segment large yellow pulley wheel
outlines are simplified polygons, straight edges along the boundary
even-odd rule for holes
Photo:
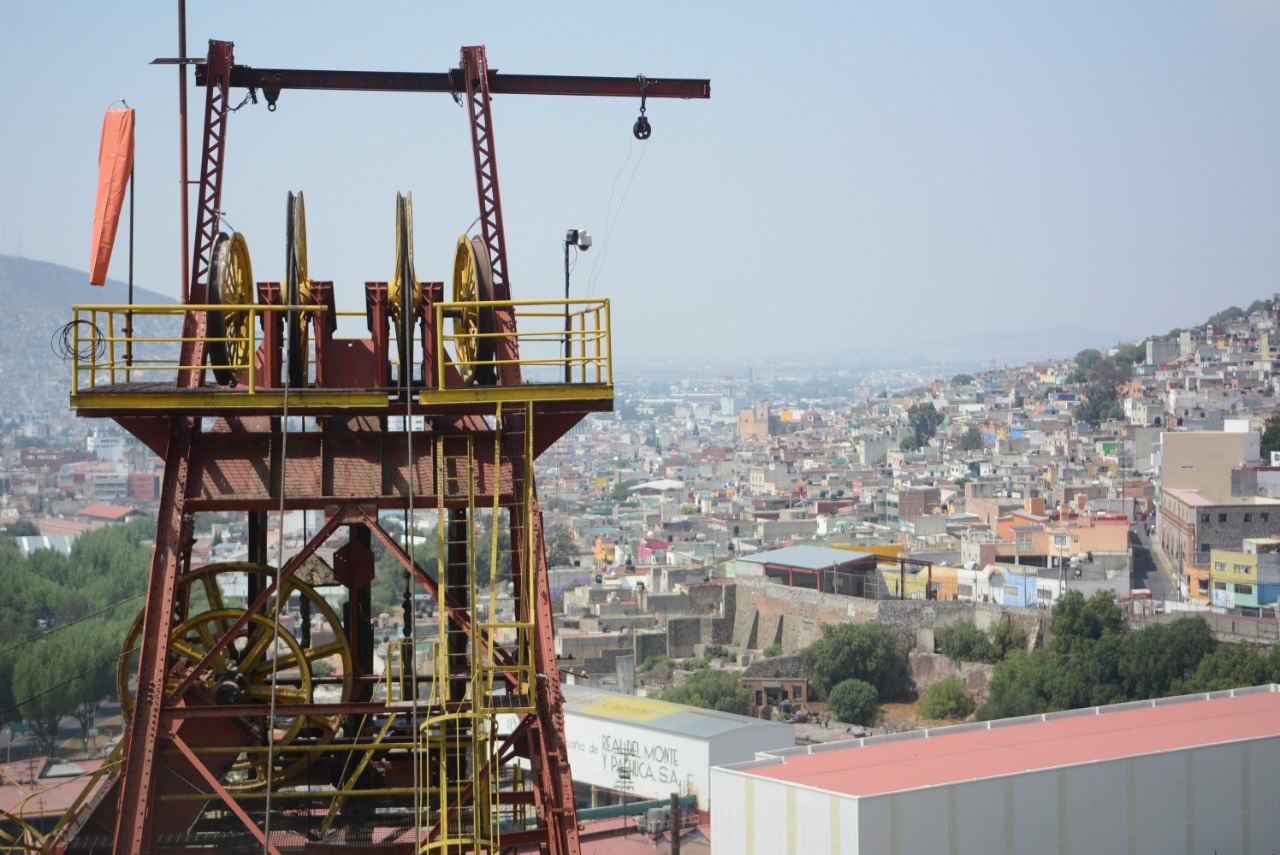
[[[304,194],[300,191],[296,194],[288,192],[286,219],[286,270],[284,299],[289,306],[308,305],[312,303],[311,281],[308,274]],[[312,313],[294,310],[286,312],[287,324],[286,339],[289,386],[302,387],[306,385],[308,376],[307,353],[309,322]]]
[[[266,785],[268,778],[277,783],[302,770],[310,755],[287,751],[287,746],[302,738],[331,741],[341,722],[341,716],[278,716],[268,724],[267,708],[274,693],[276,705],[344,702],[351,696],[354,666],[342,623],[336,612],[311,586],[292,577],[285,585],[281,624],[274,622],[275,602],[270,600],[262,613],[252,615],[244,627],[197,678],[196,685],[215,702],[264,706],[258,725],[276,731],[276,746],[286,746],[274,754],[274,774],[267,776],[265,752],[247,753],[231,766],[224,781],[231,789],[250,790]],[[180,616],[170,634],[170,668],[178,664],[193,668],[244,614],[244,597],[225,593],[267,588],[276,573],[272,567],[245,562],[212,564],[182,575],[175,600],[187,604],[185,616]],[[123,716],[130,717],[136,703],[131,681],[136,671],[144,617],[139,614],[126,636],[116,676]],[[284,623],[294,613],[310,615],[310,632],[301,632]],[[182,669],[166,681],[166,692],[175,689]],[[320,679],[330,673],[341,679],[329,684]]]
[[[208,353],[215,378],[220,385],[234,385],[240,374],[247,370],[251,352],[251,313],[247,307],[254,303],[254,282],[247,243],[241,233],[230,234],[223,232],[215,239],[211,255],[207,302],[224,308],[207,314]]]
[[[493,300],[492,273],[487,246],[481,238],[463,235],[458,240],[455,251],[452,286],[452,302],[456,303],[453,313],[453,340],[456,358],[454,363],[467,384],[492,385],[496,380],[496,368],[493,363],[495,348],[493,335],[495,328],[493,307],[479,304]]]
[[[413,372],[413,339],[414,325],[423,307],[423,291],[414,269],[412,194],[396,194],[396,248],[395,267],[387,290],[388,308],[396,336],[400,384],[409,383]]]
[[[413,253],[413,227],[412,194],[397,194],[396,205],[396,245],[395,268],[388,284],[388,310],[392,317],[398,320],[403,312],[406,296],[413,301],[409,314],[416,315],[422,308],[423,297],[421,285],[415,275]],[[406,282],[412,290],[408,296],[403,292]]]

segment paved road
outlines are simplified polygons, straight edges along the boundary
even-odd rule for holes
[[[1173,579],[1159,567],[1152,554],[1149,539],[1141,524],[1130,528],[1129,543],[1133,553],[1133,588],[1146,588],[1152,591],[1155,600],[1178,600],[1178,594]]]

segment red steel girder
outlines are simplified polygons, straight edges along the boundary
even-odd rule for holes
[[[202,433],[195,442],[189,497],[192,510],[278,509],[280,503],[279,486],[284,483],[286,509],[320,509],[337,504],[374,503],[383,508],[404,507],[411,492],[419,506],[436,506],[435,434],[417,434],[411,443],[405,433],[376,431],[329,431],[316,433],[291,433],[288,438],[287,457],[282,464],[282,438],[278,432]],[[494,489],[510,489],[512,461],[506,458],[494,464],[492,442],[477,438],[475,445],[475,500],[490,503]],[[446,497],[446,504],[466,505],[467,496]],[[500,493],[500,504],[510,504],[512,496]],[[445,463],[455,467],[461,464],[449,457]],[[412,447],[413,461],[407,458]]]
[[[489,252],[492,272],[493,299],[503,301],[511,300],[505,249],[505,239],[493,131],[487,63],[484,46],[462,47],[461,61],[471,135],[482,234]],[[495,332],[501,334],[495,340],[495,356],[499,363],[498,369],[499,381],[504,386],[518,386],[521,382],[521,376],[514,310],[510,306],[494,308]]]
[[[196,304],[206,303],[211,251],[219,226],[228,106],[229,79],[233,56],[233,46],[230,42],[210,40],[207,64],[206,101],[203,139],[191,276],[189,283],[189,301]],[[188,312],[184,318],[180,365],[192,366],[203,364],[206,329],[206,315],[202,312]],[[179,372],[178,386],[186,388],[202,385],[203,370],[189,369]]]
[[[542,514],[535,495],[528,516],[532,518],[534,551],[530,561],[534,574],[534,623],[537,633],[535,644],[535,659],[539,676],[536,694],[537,720],[529,722],[530,748],[542,761],[532,765],[541,768],[540,785],[536,788],[551,835],[550,850],[554,855],[579,855],[580,849],[576,807],[566,745],[563,699],[555,657],[554,632]]]
[[[462,94],[463,69],[459,68],[444,72],[403,72],[258,68],[235,64],[230,70],[230,84],[236,88],[256,88],[262,90],[271,103],[281,90],[385,91]],[[491,94],[620,97],[641,97],[641,84],[637,77],[570,76],[501,73],[496,68],[487,71],[488,90]],[[710,98],[710,81],[705,79],[675,78],[646,78],[643,94],[648,98],[703,99]],[[196,64],[196,82],[204,86],[209,74],[207,64]]]
[[[180,752],[205,783],[219,798],[230,812],[240,820],[243,825],[258,841],[268,855],[280,855],[279,850],[267,840],[263,832],[212,773],[208,769],[182,737],[175,733],[170,736],[170,741]]]
[[[192,437],[199,428],[197,419],[175,419],[172,423],[158,519],[157,539],[152,561],[139,657],[136,707],[124,739],[121,795],[113,851],[135,855],[151,843],[148,827],[151,811],[152,793],[170,640],[182,543],[182,525]]]

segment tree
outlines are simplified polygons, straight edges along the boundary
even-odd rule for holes
[[[1092,348],[1087,348],[1077,353],[1074,360],[1078,369],[1087,370],[1098,363],[1103,359],[1103,355],[1098,349]]]
[[[1242,644],[1221,644],[1201,659],[1192,675],[1173,689],[1178,694],[1218,691],[1277,682],[1277,674],[1274,665],[1274,655],[1270,658],[1250,646]]]
[[[953,386],[965,386],[973,384],[975,378],[971,375],[966,373],[960,373],[955,375],[950,379]]]
[[[101,703],[116,693],[116,659],[102,660],[102,651],[113,649],[110,629],[106,627],[97,627],[85,632],[89,644],[79,644],[72,656],[77,673],[72,685],[74,705],[69,713],[80,724],[82,743],[87,749],[90,732],[94,726]]]
[[[937,411],[932,402],[912,405],[907,411],[908,421],[913,432],[917,448],[925,445],[936,433],[937,429],[944,419],[943,415]]]
[[[936,644],[942,653],[953,660],[965,662],[996,662],[995,652],[987,635],[977,628],[973,621],[961,621],[938,629],[934,633]]]
[[[1118,345],[1114,358],[1118,363],[1125,364],[1135,364],[1145,362],[1146,356],[1146,349],[1144,343],[1126,343]]]
[[[1246,316],[1246,312],[1238,306],[1233,305],[1213,315],[1208,318],[1208,324],[1218,326],[1222,326],[1228,323],[1232,320]]]
[[[1206,622],[1201,617],[1179,618],[1167,624],[1154,624],[1138,632],[1130,633],[1124,639],[1121,675],[1124,681],[1127,696],[1133,699],[1149,699],[1167,696],[1175,686],[1186,682],[1196,673],[1201,661],[1214,650],[1216,643]]]
[[[846,679],[856,678],[869,683],[875,687],[880,698],[890,700],[910,698],[914,690],[905,655],[894,643],[887,630],[877,624],[841,624],[822,626],[823,636],[803,650],[804,661],[808,675],[822,691],[827,692]]]
[[[873,685],[858,679],[846,679],[835,686],[828,696],[827,709],[837,720],[850,724],[871,726],[880,720],[880,712],[877,690]]]
[[[1060,653],[1070,653],[1081,648],[1089,641],[1100,638],[1104,635],[1122,632],[1124,627],[1124,613],[1109,591],[1098,591],[1086,601],[1082,593],[1076,590],[1067,592],[1053,607],[1050,628],[1052,649]]]
[[[983,449],[983,439],[981,431],[975,426],[970,426],[960,438],[957,444],[959,449],[965,451],[973,451]]]
[[[922,446],[914,435],[909,435],[902,440],[899,446],[901,451],[909,453],[917,450]]]
[[[936,682],[927,689],[917,709],[919,715],[932,720],[961,719],[968,717],[975,710],[975,701],[965,686],[964,681],[958,676],[953,675]]]
[[[78,662],[70,648],[55,635],[20,648],[13,670],[13,693],[17,697],[23,718],[33,726],[33,733],[43,753],[53,753],[61,720],[71,713],[77,703],[73,684]]]
[[[1027,632],[1011,620],[1007,618],[988,630],[996,661],[1002,660],[1014,650],[1025,650],[1027,646]]]
[[[978,711],[977,717],[982,720],[1037,714],[1062,707],[1053,706],[1052,697],[1062,669],[1061,658],[1050,651],[1041,649],[1032,652],[1016,651],[995,666],[989,686],[987,698]]]
[[[1269,417],[1261,437],[1261,453],[1264,460],[1269,460],[1271,451],[1280,451],[1280,413],[1275,413]]]
[[[1112,633],[1085,644],[1064,662],[1059,673],[1051,684],[1051,690],[1046,709],[1070,709],[1111,704],[1129,699],[1123,674],[1125,651],[1124,647],[1125,635]]]
[[[750,691],[747,687],[739,685],[737,673],[728,671],[705,669],[690,677],[685,684],[665,691],[660,694],[661,699],[671,702],[737,714],[746,714],[750,699]]]
[[[1083,372],[1082,378],[1076,382],[1082,383],[1081,395],[1082,399],[1075,412],[1075,416],[1079,421],[1098,422],[1122,416],[1123,411],[1118,402],[1119,388],[1131,378],[1132,371],[1131,366],[1123,365],[1110,357],[1106,357],[1090,364],[1087,368],[1076,370]]]
[[[631,487],[624,483],[618,482],[613,485],[610,492],[610,496],[614,501],[621,502],[626,501],[630,496],[632,491]]]
[[[14,537],[39,536],[39,528],[30,520],[25,520],[16,521],[7,525],[2,533],[5,535]]]
[[[570,566],[578,553],[572,533],[567,527],[562,526],[552,529],[547,539],[547,560],[549,566]]]

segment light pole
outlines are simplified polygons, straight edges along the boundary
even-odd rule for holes
[[[580,229],[568,229],[564,242],[565,299],[564,314],[564,356],[565,360],[564,371],[566,385],[572,381],[572,375],[570,337],[571,330],[569,308],[568,302],[570,293],[570,248],[575,246],[581,251],[586,251],[592,246],[592,239],[587,231]]]

